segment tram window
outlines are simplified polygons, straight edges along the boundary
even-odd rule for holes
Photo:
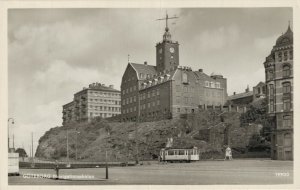
[[[174,155],[174,151],[173,150],[169,150],[168,153],[168,155]]]
[[[179,150],[179,155],[184,155],[185,151],[183,150]]]

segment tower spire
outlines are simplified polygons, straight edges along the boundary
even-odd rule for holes
[[[166,17],[164,18],[156,19],[159,20],[164,20],[166,21],[165,32],[163,36],[163,41],[171,41],[171,35],[169,31],[168,24],[168,20],[171,19],[175,19],[180,18],[176,16],[176,15],[172,17],[169,17],[167,11],[166,12]]]

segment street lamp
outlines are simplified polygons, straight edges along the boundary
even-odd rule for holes
[[[106,156],[105,154],[106,169],[106,179],[108,179],[108,169],[107,156],[107,146],[106,147],[106,153],[105,151]],[[110,136],[109,130],[107,133],[108,133],[108,136]],[[106,140],[106,145],[109,145],[108,144]]]
[[[76,129],[76,140],[75,153],[75,158],[77,161],[77,146],[78,142],[77,144],[78,137],[78,133],[79,134],[81,133],[77,131],[77,127]]]
[[[9,122],[11,121],[12,124],[14,124],[14,119],[12,118],[8,118],[8,152],[10,148],[10,144],[9,133]]]

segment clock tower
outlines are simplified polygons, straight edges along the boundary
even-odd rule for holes
[[[167,22],[168,19],[176,18],[178,17],[174,17],[168,18],[168,15],[165,16],[167,17],[162,20],[166,20],[166,25],[165,32],[163,36],[163,41],[156,44],[156,64],[157,70],[158,72],[162,72],[165,70],[169,70],[175,66],[178,66],[179,64],[179,46],[178,42],[173,42],[171,39],[171,34],[170,34]]]

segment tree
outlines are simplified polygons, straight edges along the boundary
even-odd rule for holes
[[[15,151],[20,154],[18,155],[21,157],[28,157],[26,152],[23,148],[19,148]]]

